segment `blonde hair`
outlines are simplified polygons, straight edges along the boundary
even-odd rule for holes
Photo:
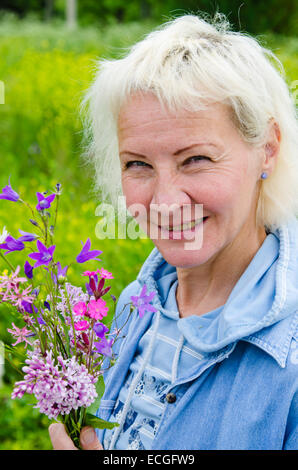
[[[298,214],[298,164],[297,160],[298,140],[298,123],[295,105],[285,79],[285,73],[282,64],[272,51],[260,45],[258,40],[245,33],[231,31],[229,23],[224,14],[216,13],[212,19],[201,13],[201,17],[191,14],[182,16],[165,23],[134,45],[124,57],[113,60],[99,59],[95,76],[82,101],[81,108],[86,142],[82,156],[85,162],[92,164],[95,174],[93,189],[103,201],[113,204],[117,212],[118,196],[122,195],[120,162],[118,152],[117,123],[119,111],[127,99],[136,91],[153,92],[163,104],[173,111],[182,107],[191,110],[203,109],[209,102],[221,102],[229,104],[238,129],[243,139],[253,145],[261,145],[264,140],[269,121],[273,118],[278,123],[281,134],[280,151],[275,169],[268,179],[262,182],[257,211],[257,222],[273,230]]]

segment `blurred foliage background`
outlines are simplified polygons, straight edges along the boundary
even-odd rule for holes
[[[125,2],[121,0],[46,0],[1,0],[0,21],[0,79],[5,85],[5,103],[0,105],[0,189],[6,185],[9,177],[13,188],[30,204],[36,205],[36,192],[53,191],[57,182],[62,184],[63,191],[60,201],[57,230],[55,234],[56,258],[64,266],[73,261],[81,249],[81,242],[91,238],[92,248],[103,250],[101,266],[114,273],[111,293],[118,297],[123,288],[135,278],[144,261],[154,246],[149,239],[109,239],[99,240],[95,233],[98,219],[94,212],[99,203],[92,193],[92,169],[84,166],[80,157],[82,152],[82,124],[79,114],[80,101],[92,78],[95,61],[100,57],[119,57],[127,47],[143,37],[155,26],[175,16],[202,11],[213,14],[216,9],[226,14],[234,29],[256,35],[263,45],[272,49],[283,63],[288,84],[297,95],[298,87],[298,6],[296,0],[238,1],[234,0],[212,1],[145,0]],[[33,408],[34,398],[26,396],[21,400],[10,400],[13,383],[22,378],[15,368],[21,361],[5,362],[0,389],[0,449],[51,449],[51,444],[48,435],[49,420]],[[4,225],[14,237],[19,236],[19,229],[34,233],[34,227],[29,223],[30,213],[21,204],[0,200],[0,235]],[[5,304],[0,304],[0,340],[11,344],[11,337],[7,330],[14,318]],[[100,267],[91,261],[82,266],[74,264],[68,271],[69,282],[83,286],[82,270]],[[19,253],[9,255],[14,264],[24,265],[24,254]],[[7,267],[0,259],[0,273]],[[17,350],[22,354],[22,346]]]

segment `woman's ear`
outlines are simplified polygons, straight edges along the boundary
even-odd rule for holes
[[[264,145],[264,158],[262,170],[270,174],[272,173],[276,164],[280,148],[281,134],[279,126],[277,122],[272,118],[271,118],[268,124],[267,136]]]

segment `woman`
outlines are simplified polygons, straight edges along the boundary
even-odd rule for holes
[[[145,295],[144,286],[156,294],[152,301],[153,308],[140,319],[136,308],[124,328],[125,339],[115,344],[118,361],[106,374],[106,389],[97,415],[120,423],[114,430],[97,430],[98,441],[90,428],[85,428],[81,436],[90,438],[85,448],[126,449],[291,449],[298,448],[297,403],[298,330],[298,224],[296,220],[298,196],[298,126],[294,104],[283,77],[270,62],[277,58],[248,35],[232,32],[224,16],[217,14],[211,22],[189,14],[166,24],[134,46],[127,56],[115,61],[103,61],[84,102],[90,106],[90,127],[92,140],[85,156],[95,161],[96,181],[103,197],[115,204],[120,193],[125,196],[128,210],[136,204],[145,209],[137,219],[150,237],[151,227],[157,228],[157,237],[152,237],[155,247],[144,264],[136,280],[126,287],[118,299],[117,314],[132,296]],[[54,448],[74,448],[61,425],[56,424],[49,428]],[[128,306],[122,316],[123,325],[129,313]],[[189,248],[185,246],[193,239],[197,242]],[[185,219],[184,207],[190,209]]]

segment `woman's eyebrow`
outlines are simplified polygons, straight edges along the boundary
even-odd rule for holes
[[[178,150],[173,154],[176,156],[182,153],[195,147],[203,146],[212,146],[218,148],[218,145],[215,144],[211,142],[199,142]]]
[[[201,143],[196,143],[178,150],[172,155],[177,156],[186,151],[196,147],[203,146],[212,146],[216,148],[219,148],[219,146],[211,142],[199,142]],[[125,154],[137,157],[140,157],[146,159],[148,158],[144,155],[137,153],[123,150],[120,154],[121,155]]]
[[[123,150],[123,151],[119,153],[120,156],[125,154],[128,155],[134,156],[136,157],[140,157],[146,159],[147,157],[141,154],[129,151],[127,151]]]

